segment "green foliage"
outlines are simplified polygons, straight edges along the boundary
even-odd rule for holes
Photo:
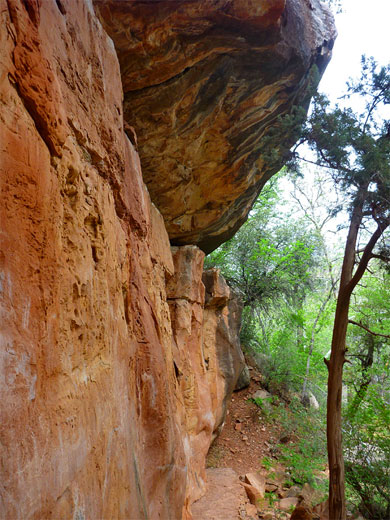
[[[307,296],[313,288],[321,294],[323,287],[323,277],[316,274],[322,267],[323,248],[316,234],[305,219],[294,217],[291,211],[280,210],[289,203],[282,195],[281,184],[285,182],[285,172],[281,172],[263,192],[255,205],[247,222],[234,237],[206,258],[206,267],[214,266],[219,267],[230,285],[236,288],[241,295],[245,305],[242,322],[241,340],[244,347],[259,356],[263,356],[260,365],[268,387],[272,390],[283,394],[292,389],[298,390],[302,383],[302,376],[307,357],[307,346],[310,341],[310,319],[317,304],[311,297],[309,306],[305,306]],[[317,376],[322,377],[325,371],[321,353],[314,362],[318,364]]]
[[[389,262],[389,235],[386,231],[390,224],[390,120],[383,117],[390,102],[390,66],[379,68],[374,60],[362,57],[362,75],[358,81],[349,83],[343,106],[332,107],[325,96],[317,95],[307,124],[303,132],[303,140],[309,144],[317,156],[317,164],[327,168],[335,183],[347,198],[350,212],[348,237],[346,242],[332,344],[332,353],[329,367],[331,383],[328,388],[328,419],[336,424],[341,413],[340,406],[341,377],[346,349],[345,332],[347,328],[349,307],[351,295],[367,270],[369,261],[376,258]],[[359,505],[360,511],[370,518],[388,518],[390,514],[390,504],[388,462],[385,449],[389,444],[389,422],[383,413],[384,407],[383,382],[389,389],[388,378],[382,375],[381,398],[374,397],[376,372],[374,361],[381,353],[379,338],[384,338],[386,334],[375,332],[379,325],[369,310],[360,308],[358,314],[363,315],[360,321],[352,320],[352,324],[370,335],[353,334],[362,338],[358,345],[353,336],[350,356],[358,361],[350,372],[352,376],[350,388],[352,394],[346,410],[345,434],[348,448],[346,471],[347,480],[360,501]],[[332,463],[330,469],[330,513],[335,515],[343,499],[342,465]],[[342,456],[339,449],[339,432],[331,428],[328,439],[329,457],[339,461]],[[364,108],[356,112],[348,104],[351,96],[359,95]]]
[[[272,401],[272,397],[268,398],[252,398],[249,400],[255,403],[256,405],[260,410],[262,417],[267,421],[271,421],[273,418]]]
[[[382,520],[387,520],[390,516],[390,409],[388,404],[389,394],[387,389],[387,398],[383,399],[383,385],[371,383],[356,413],[351,417],[346,409],[344,433],[346,468],[346,478],[351,495],[358,503],[360,512],[367,517]]]
[[[331,107],[328,99],[324,95],[316,94],[312,111],[303,132],[303,138],[317,154],[317,164],[328,169],[339,189],[349,196],[351,209],[355,206],[358,193],[364,196],[362,213],[379,224],[389,220],[390,198],[390,121],[381,117],[383,107],[390,104],[390,66],[379,67],[373,58],[362,57],[362,77],[357,81],[349,83],[347,94],[344,98],[344,106]],[[351,96],[359,95],[364,104],[364,110],[356,112],[347,105]]]
[[[277,502],[278,498],[274,491],[270,491],[272,492],[265,492],[265,497],[268,501],[270,506],[273,507],[273,505]]]
[[[363,325],[379,336],[375,336],[358,326],[351,326],[348,334],[349,358],[350,362],[346,369],[345,379],[348,384],[348,400],[344,406],[344,438],[346,465],[346,477],[351,498],[357,503],[362,514],[368,518],[387,519],[390,515],[390,376],[390,339],[384,336],[390,336],[390,275],[377,264],[375,269],[367,276],[364,284],[359,287],[354,296],[351,314],[355,322]]]
[[[271,186],[264,190],[255,205],[248,220],[235,236],[207,257],[205,263],[206,267],[214,266],[219,267],[230,285],[238,290],[242,295],[246,306],[266,309],[282,300],[291,301],[296,300],[303,295],[306,289],[310,284],[310,272],[314,263],[314,253],[316,249],[316,241],[301,222],[291,219],[281,218],[277,209],[277,203],[281,201],[277,194],[277,180]]]
[[[282,437],[285,436],[292,438],[288,444],[279,444],[278,447],[280,454],[278,458],[288,469],[294,482],[302,486],[306,482],[315,487],[320,486],[325,489],[326,481],[317,478],[318,472],[324,470],[326,465],[326,444],[324,415],[320,412],[304,408],[298,399],[294,398],[288,407],[284,408],[282,413],[279,413],[278,421],[282,428]]]
[[[384,120],[378,108],[390,105],[390,67],[378,67],[373,59],[363,58],[361,80],[349,83],[347,96],[334,108],[322,94],[316,96],[307,124],[302,124],[302,111],[298,110],[279,122],[278,129],[301,132],[301,140],[291,153],[295,169],[299,173],[299,145],[305,142],[311,146],[318,158],[309,160],[319,165],[337,190],[338,198],[329,202],[323,180],[316,200],[306,197],[306,207],[302,203],[303,191],[299,174],[293,177],[296,200],[295,209],[287,209],[288,202],[281,192],[286,175],[283,171],[267,185],[245,224],[235,236],[206,259],[206,266],[219,266],[228,282],[241,293],[245,306],[243,313],[242,343],[251,353],[260,369],[268,389],[288,399],[302,388],[303,380],[320,401],[326,387],[327,373],[323,358],[329,351],[336,303],[334,291],[341,262],[336,260],[324,237],[324,227],[343,210],[354,216],[359,230],[356,263],[361,262],[364,249],[376,228],[382,235],[371,255],[369,269],[354,292],[351,302],[350,317],[354,323],[350,325],[347,339],[348,355],[344,381],[348,396],[344,404],[344,431],[347,460],[346,473],[350,494],[364,516],[370,519],[390,518],[390,417],[390,346],[386,336],[390,335],[390,233],[385,230],[390,222],[390,120]],[[294,482],[316,482],[316,472],[325,464],[325,440],[323,406],[317,414],[302,407],[296,398],[289,406],[269,407],[262,401],[257,403],[270,421],[276,417],[287,433],[293,432],[293,441],[279,446],[281,461],[289,466]],[[364,100],[357,111],[347,105],[351,96],[358,96]],[[326,214],[323,218],[315,209],[321,203]],[[270,155],[270,161],[278,161],[276,148]],[[385,261],[385,269],[379,267],[379,261]],[[346,224],[341,222],[338,231]]]
[[[266,456],[262,459],[261,463],[264,468],[268,471],[273,467],[274,461],[270,458]]]

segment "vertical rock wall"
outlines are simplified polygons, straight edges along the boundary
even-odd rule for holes
[[[216,421],[214,429],[214,437],[219,433],[224,423],[228,403],[241,373],[245,366],[245,360],[241,348],[239,339],[241,323],[242,303],[240,298],[228,286],[218,269],[209,269],[203,273],[203,281],[206,291],[205,305],[203,323],[203,349],[208,369],[208,374],[210,381],[212,404]]]
[[[204,287],[201,281],[203,254],[195,247],[174,251],[174,265],[162,217],[152,204],[143,183],[138,155],[123,131],[121,82],[115,49],[96,18],[89,0],[0,0],[0,280],[1,462],[0,517],[4,519],[168,519],[189,517],[189,504],[202,492],[204,459],[214,431],[221,421],[220,400],[225,398],[224,390],[215,390],[223,379],[214,368],[215,378],[208,372],[202,347]],[[210,365],[219,361],[208,335],[204,345]]]
[[[239,342],[239,334],[241,311],[237,298],[231,297],[230,290],[217,269],[207,271],[202,275],[204,254],[197,246],[172,247],[175,273],[167,284],[167,295],[170,308],[174,342],[173,355],[176,375],[182,396],[183,424],[185,451],[188,463],[188,485],[191,492],[187,499],[192,500],[199,498],[205,490],[205,458],[211,443],[219,432],[225,419],[227,403],[233,391],[244,364],[244,359]]]

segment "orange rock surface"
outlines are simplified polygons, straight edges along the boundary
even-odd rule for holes
[[[175,270],[163,219],[151,202],[142,181],[138,155],[123,131],[120,72],[114,48],[98,22],[88,2],[26,2],[1,0],[0,85],[1,251],[0,255],[2,394],[0,432],[2,449],[0,518],[73,518],[178,518],[189,515],[188,506],[204,489],[194,479],[202,473],[215,422],[202,352],[204,287],[202,281],[203,253],[193,247],[197,267],[189,279],[185,274],[193,268],[187,257],[177,268],[177,284],[168,283],[168,297],[173,289],[177,297],[172,309],[173,336],[166,284]],[[180,385],[180,356],[185,362],[186,384]],[[188,305],[192,306],[187,324]]]
[[[88,2],[76,0],[70,2],[1,0],[0,88],[1,198],[1,353],[2,359],[1,396],[1,480],[3,488],[0,517],[13,519],[74,518],[180,518],[186,493],[186,465],[172,355],[169,311],[165,296],[165,278],[174,271],[163,220],[151,203],[142,181],[138,156],[123,131],[121,83],[116,53]]]
[[[238,341],[240,307],[216,271],[202,280],[203,252],[193,244],[171,250],[163,217],[153,204],[143,182],[136,135],[123,118],[122,81],[115,47],[96,16],[91,0],[0,0],[0,284],[1,420],[0,424],[1,472],[0,518],[16,520],[73,518],[79,520],[116,519],[170,519],[191,518],[190,504],[205,491],[204,461],[210,444],[224,422],[226,405],[243,364]],[[246,2],[238,0],[230,13],[245,19]],[[266,26],[268,14],[259,11],[258,16]]]

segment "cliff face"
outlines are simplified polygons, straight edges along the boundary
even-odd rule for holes
[[[335,36],[332,18],[319,0],[188,0],[162,0],[157,3],[131,0],[94,0],[104,26],[114,42],[120,62],[124,93],[124,117],[137,133],[144,178],[153,200],[163,215],[170,238],[175,244],[197,244],[207,253],[232,236],[245,219],[258,193],[272,174],[279,170],[294,139],[290,132],[281,131],[278,118],[290,112],[293,104],[308,104],[305,98],[314,64],[322,73],[328,61]],[[270,161],[270,148],[276,152]]]
[[[15,1],[1,2],[1,185],[2,189],[1,222],[2,355],[1,402],[2,485],[1,518],[155,518],[173,508],[173,515],[179,519],[186,491],[185,458],[172,356],[169,311],[165,296],[165,277],[174,271],[163,220],[150,202],[142,181],[138,157],[123,132],[121,86],[118,63],[112,43],[101,28],[89,3],[75,0],[70,3]]]
[[[189,505],[204,490],[204,459],[210,444],[223,422],[226,405],[243,363],[237,340],[240,308],[215,270],[202,276],[204,253],[194,245],[174,248],[172,254],[163,217],[151,202],[143,180],[134,131],[124,129],[121,74],[114,45],[102,27],[89,0],[0,0],[0,184],[1,188],[0,227],[1,391],[1,487],[0,517],[6,519],[189,518]],[[245,11],[244,1],[235,4],[239,14]],[[132,79],[124,80],[127,91]]]

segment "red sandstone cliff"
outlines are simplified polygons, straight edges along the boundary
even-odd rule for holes
[[[132,143],[124,131],[121,75],[115,47],[102,27],[89,0],[0,0],[0,206],[1,417],[0,430],[1,464],[0,512],[1,519],[168,519],[189,517],[189,505],[204,490],[204,459],[212,439],[223,422],[225,406],[242,366],[237,336],[239,310],[217,273],[208,274],[202,284],[203,252],[191,245],[171,250],[163,218],[151,202],[143,181],[134,133],[128,128]],[[240,18],[245,12],[245,1],[236,2]]]

